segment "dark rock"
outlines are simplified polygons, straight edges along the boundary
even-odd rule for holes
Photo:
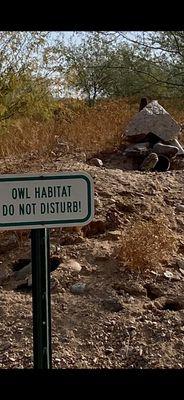
[[[120,301],[115,298],[110,298],[103,300],[102,303],[105,309],[112,312],[118,312],[124,309],[124,308]]]

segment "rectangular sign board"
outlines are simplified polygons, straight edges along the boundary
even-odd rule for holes
[[[85,172],[63,172],[56,174],[44,174],[0,175],[0,229],[6,230],[9,229],[31,229],[57,227],[78,226],[86,225],[93,219],[94,213],[94,196],[93,181],[90,175]]]

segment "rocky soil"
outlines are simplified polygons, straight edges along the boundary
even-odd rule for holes
[[[56,228],[51,230],[51,250],[56,248],[63,260],[60,266],[52,275],[56,284],[51,294],[52,310],[52,350],[53,368],[129,368],[149,369],[154,368],[184,368],[184,362],[184,188],[184,170],[173,170],[161,173],[132,171],[121,169],[121,155],[117,156],[117,168],[114,160],[106,160],[103,167],[89,165],[78,156],[66,157],[54,154],[46,161],[33,155],[17,159],[0,160],[1,174],[5,173],[77,171],[87,171],[94,178],[95,192],[95,217],[93,222],[87,226],[77,230]],[[33,368],[32,331],[32,293],[15,291],[15,283],[4,279],[10,274],[13,260],[30,257],[30,240],[28,231],[21,235],[11,231],[0,231],[0,368]],[[144,270],[140,268],[129,268],[118,260],[117,255],[122,244],[121,233],[128,224],[138,219],[149,220],[153,207],[159,215],[167,214],[170,219],[173,231],[178,235],[178,248],[171,262],[153,266],[148,265]],[[80,283],[84,285],[72,286]],[[141,250],[144,258],[144,249]]]

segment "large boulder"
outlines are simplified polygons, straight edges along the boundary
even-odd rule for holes
[[[177,138],[180,131],[180,126],[170,115],[158,102],[157,100],[153,100],[145,107],[139,112],[135,116],[130,122],[125,131],[125,135],[129,138],[139,136],[141,138],[151,132],[158,136],[158,137],[164,141],[169,141]]]

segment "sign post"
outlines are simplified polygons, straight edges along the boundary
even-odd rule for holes
[[[50,269],[49,228],[54,227],[82,226],[87,224],[93,219],[94,211],[94,205],[93,182],[91,176],[84,172],[66,172],[51,175],[47,174],[42,175],[38,174],[32,175],[25,174],[21,175],[0,175],[0,229],[6,230],[11,229],[31,229],[32,283],[33,307],[33,342],[34,368],[39,369],[50,369],[52,361],[51,358],[51,313],[50,290]]]
[[[32,269],[32,284],[33,306],[33,348],[34,368],[39,369],[51,369],[51,333],[50,290],[50,273],[48,265],[49,255],[49,233],[47,229],[37,229],[31,231],[31,237]]]

